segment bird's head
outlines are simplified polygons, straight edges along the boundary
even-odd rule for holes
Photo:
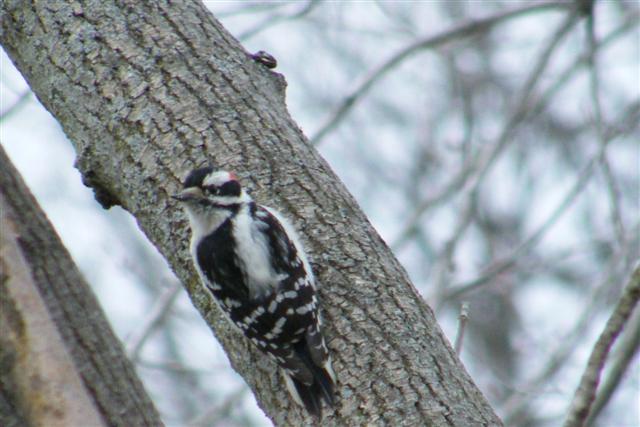
[[[252,198],[245,192],[234,173],[220,170],[214,170],[211,166],[192,170],[186,177],[183,183],[183,189],[172,197],[181,202],[187,213],[191,222],[194,232],[204,233],[216,228],[226,218],[238,211],[242,204],[250,202]]]
[[[182,191],[172,196],[175,199],[183,203],[187,206],[204,205],[223,208],[230,206],[237,205],[251,200],[249,196],[243,189],[235,174],[231,172],[216,170],[210,167],[204,167],[190,172],[185,178]]]

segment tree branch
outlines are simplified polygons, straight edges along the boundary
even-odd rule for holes
[[[8,415],[0,403],[2,425],[125,425],[158,426],[163,424],[124,353],[121,344],[111,329],[93,294],[45,216],[1,147],[0,148],[0,289],[0,402],[11,402]],[[14,424],[8,421],[17,416],[24,421]]]
[[[625,288],[619,301],[594,347],[569,409],[565,422],[563,427],[577,427],[582,426],[589,415],[601,374],[610,349],[636,307],[640,296],[640,264],[638,264]]]
[[[127,354],[131,361],[136,361],[145,342],[151,334],[162,322],[168,313],[176,298],[181,288],[180,284],[176,281],[168,284],[168,286],[157,299],[146,318],[140,327],[128,338],[125,346]]]
[[[592,405],[586,425],[593,425],[598,416],[610,400],[613,395],[634,358],[640,353],[640,311],[635,311],[632,318],[629,322],[629,326],[622,341],[617,349],[618,356],[613,363],[601,385],[599,387],[598,393]]]
[[[540,12],[557,9],[566,9],[572,5],[563,1],[551,1],[549,2],[537,2],[498,13],[492,16],[467,22],[439,34],[427,36],[412,43],[387,59],[364,76],[351,93],[344,97],[343,101],[338,105],[311,139],[312,144],[317,145],[345,118],[347,114],[356,104],[371,88],[375,83],[410,56],[423,50],[436,48],[445,44],[471,35],[490,30],[493,26],[509,19],[533,12]]]
[[[338,406],[324,416],[323,425],[364,425],[374,423],[444,426],[501,424],[460,363],[436,323],[432,313],[409,282],[408,277],[339,180],[305,138],[286,110],[283,78],[251,60],[240,45],[199,2],[125,1],[105,0],[83,4],[52,0],[45,2],[3,2],[1,42],[45,107],[58,119],[77,150],[77,166],[103,206],[119,204],[134,215],[140,227],[163,254],[186,287],[194,303],[224,346],[234,368],[245,378],[261,406],[276,425],[301,425],[311,423],[306,414],[290,401],[273,364],[237,334],[199,284],[188,254],[188,228],[181,211],[168,196],[179,188],[179,181],[189,169],[206,164],[236,171],[258,201],[282,209],[302,233],[320,283],[320,303],[325,319],[325,332],[338,376]]]
[[[418,204],[407,223],[393,242],[392,247],[397,250],[404,245],[419,226],[422,215],[429,209],[455,195],[457,191],[466,187],[466,198],[471,199],[488,171],[508,144],[513,141],[511,137],[518,126],[522,122],[531,108],[531,100],[534,89],[548,64],[552,54],[577,20],[577,10],[572,10],[560,24],[549,40],[528,76],[513,105],[512,112],[496,141],[479,152],[477,156],[470,157],[455,176],[440,192]]]

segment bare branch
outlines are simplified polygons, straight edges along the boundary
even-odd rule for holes
[[[434,286],[435,290],[433,294],[433,305],[439,309],[443,301],[443,297],[446,293],[451,281],[451,272],[453,268],[453,258],[458,244],[468,227],[471,223],[475,212],[476,196],[466,200],[466,205],[460,210],[464,213],[458,216],[456,225],[451,236],[446,242],[436,263],[438,270],[437,278]]]
[[[588,52],[586,56],[590,71],[589,75],[590,79],[590,92],[593,108],[595,133],[601,145],[606,145],[605,128],[600,93],[600,79],[597,59],[596,57],[598,46],[594,26],[595,17],[592,12],[586,21],[587,31],[587,42]],[[621,197],[616,181],[612,173],[605,148],[602,153],[600,161],[600,166],[604,176],[610,202],[613,227],[619,247],[620,254],[627,254],[627,241],[625,228],[621,213],[620,204]]]
[[[538,242],[572,204],[575,199],[582,191],[593,174],[595,167],[600,161],[609,143],[621,134],[627,132],[630,126],[634,126],[640,113],[640,103],[631,104],[616,126],[611,126],[604,131],[604,145],[600,145],[599,151],[592,158],[578,175],[574,184],[559,204],[539,227],[513,251],[511,255],[504,259],[495,262],[485,270],[484,274],[475,279],[455,286],[446,293],[444,299],[448,300],[456,298],[465,293],[473,290],[490,282],[493,278],[514,266],[521,256]]]
[[[301,18],[311,12],[317,6],[321,3],[320,0],[309,0],[299,10],[291,14],[275,14],[267,16],[260,22],[251,28],[238,35],[238,39],[244,42],[252,37],[265,30],[282,22]]]
[[[456,354],[460,355],[462,348],[464,338],[465,330],[468,319],[469,303],[465,301],[462,301],[459,317],[459,321],[457,334],[454,347],[456,352]]]
[[[345,118],[347,114],[362,97],[370,90],[373,85],[390,71],[401,64],[403,60],[420,51],[427,49],[432,49],[453,41],[481,32],[487,31],[496,25],[509,19],[534,12],[543,12],[549,10],[570,8],[571,4],[564,1],[552,1],[550,2],[536,2],[508,10],[489,17],[470,21],[436,35],[426,37],[415,42],[404,48],[376,67],[357,84],[352,92],[343,99],[342,103],[337,106],[317,132],[310,139],[313,145],[318,145],[330,131],[331,131]]]
[[[547,88],[530,110],[529,117],[533,117],[539,115],[561,88],[563,88],[570,79],[585,66],[588,65],[589,57],[589,51],[579,56],[572,62],[566,66],[564,70],[552,85]],[[638,13],[630,13],[619,27],[613,30],[597,42],[596,49],[601,50],[610,45],[631,30],[638,26],[639,20]]]
[[[136,331],[128,338],[125,346],[127,355],[129,359],[135,362],[143,345],[155,329],[162,324],[167,315],[179,292],[182,288],[179,282],[173,280],[170,284],[159,297],[150,311],[147,317],[137,331]]]
[[[590,414],[586,424],[593,425],[598,416],[607,404],[620,383],[632,360],[640,351],[640,311],[635,311],[631,321],[629,321],[630,327],[625,333],[625,337],[620,344],[617,352],[618,356],[613,363],[606,377],[599,388],[599,391],[592,406]]]
[[[0,113],[0,122],[6,119],[17,112],[28,102],[30,98],[31,92],[30,90],[26,90],[18,96],[18,99],[9,107],[5,110]]]
[[[540,55],[535,65],[526,80],[514,104],[513,112],[502,131],[495,144],[491,146],[485,151],[478,154],[478,166],[475,174],[472,178],[473,183],[468,184],[472,191],[476,191],[480,183],[502,151],[512,141],[512,137],[514,131],[527,115],[531,108],[531,99],[534,91],[550,60],[552,55],[562,40],[569,32],[576,22],[579,16],[577,10],[572,10],[561,23],[549,40],[548,44]]]
[[[221,425],[229,416],[234,407],[244,396],[249,390],[245,384],[240,387],[226,396],[221,402],[214,405],[186,424],[190,427],[207,427]]]
[[[568,332],[564,334],[556,341],[557,343],[542,365],[542,369],[523,384],[517,386],[518,392],[511,395],[503,405],[505,425],[518,425],[521,417],[529,407],[531,396],[537,394],[541,388],[550,383],[551,379],[558,373],[578,347],[580,341],[584,336],[587,330],[591,325],[591,321],[605,303],[604,295],[610,287],[614,276],[611,271],[590,293],[585,299],[588,303]]]
[[[162,422],[92,292],[50,223],[0,145],[0,359],[1,363],[0,404],[0,425],[118,425],[161,426]]]
[[[594,167],[599,160],[603,151],[606,146],[601,146],[600,150],[588,163],[579,174],[574,184],[556,208],[551,213],[543,223],[505,259],[496,262],[481,276],[468,282],[455,286],[447,292],[445,299],[454,299],[487,283],[516,264],[520,257],[533,246],[538,243],[547,232],[573,203],[578,195],[582,192],[593,173]]]
[[[430,209],[444,202],[455,195],[456,193],[464,184],[471,175],[476,165],[476,157],[469,157],[468,161],[452,179],[436,194],[424,200],[416,206],[414,211],[404,227],[390,245],[393,250],[397,251],[403,247],[420,227],[420,221],[424,213]]]
[[[573,10],[558,27],[555,33],[551,36],[549,41],[529,75],[514,105],[513,112],[495,143],[471,158],[451,181],[438,193],[419,204],[403,229],[390,246],[396,250],[406,243],[419,225],[421,217],[428,209],[450,198],[461,188],[467,184],[467,197],[471,197],[488,171],[505,147],[510,143],[513,132],[522,121],[527,113],[531,108],[531,96],[550,59],[552,54],[563,38],[573,26],[577,19],[577,12]]]
[[[611,347],[629,319],[640,298],[640,262],[632,274],[630,279],[624,290],[620,299],[594,347],[569,409],[564,427],[578,427],[584,425],[591,409],[602,370]]]

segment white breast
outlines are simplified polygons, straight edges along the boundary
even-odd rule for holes
[[[273,269],[270,261],[269,246],[265,235],[256,225],[252,220],[249,211],[248,213],[249,205],[244,205],[239,213],[233,218],[236,243],[236,249],[238,258],[244,265],[245,278],[252,297],[256,297],[270,292],[283,278],[278,275]]]

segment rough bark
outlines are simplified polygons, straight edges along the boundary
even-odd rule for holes
[[[325,332],[339,379],[339,401],[335,412],[326,415],[321,425],[415,425],[454,426],[502,424],[459,362],[436,322],[430,309],[419,296],[400,265],[367,220],[357,204],[289,116],[284,101],[284,78],[250,59],[242,47],[199,2],[125,1],[104,0],[84,3],[51,0],[40,3],[5,0],[1,42],[44,106],[58,119],[77,150],[77,166],[103,206],[119,204],[133,214],[144,232],[166,257],[227,352],[235,369],[247,380],[261,406],[276,425],[299,425],[313,422],[291,402],[273,366],[228,327],[217,308],[200,289],[188,256],[188,226],[180,210],[170,199],[184,173],[194,167],[209,164],[236,171],[258,201],[282,209],[300,231],[322,287],[320,298],[325,320]]]
[[[125,354],[120,342],[112,331],[97,301],[50,224],[5,154],[0,148],[0,327],[0,426],[44,425],[49,426],[95,426],[162,425],[160,419]]]

